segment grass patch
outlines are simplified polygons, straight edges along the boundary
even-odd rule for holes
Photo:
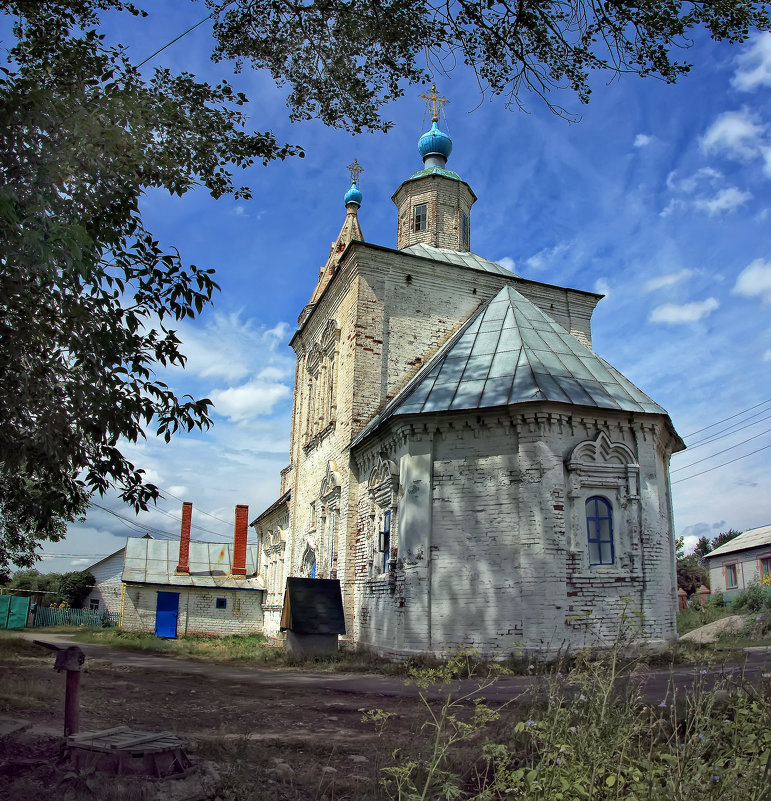
[[[39,657],[45,654],[43,649],[30,641],[20,637],[15,633],[4,630],[0,630],[0,659],[5,660],[19,660],[31,657]]]

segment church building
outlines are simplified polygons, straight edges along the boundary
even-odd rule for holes
[[[548,655],[564,649],[612,643],[625,619],[636,619],[639,638],[654,644],[676,638],[676,581],[669,465],[672,453],[685,448],[666,411],[593,351],[590,321],[601,294],[528,280],[471,251],[473,189],[447,166],[453,143],[438,127],[439,98],[432,88],[433,125],[417,143],[424,166],[396,188],[397,248],[366,243],[356,214],[362,202],[356,161],[352,166],[352,186],[345,196],[346,218],[290,341],[296,360],[289,466],[281,472],[281,497],[252,523],[259,537],[266,590],[263,603],[265,634],[278,634],[287,576],[339,579],[348,641],[386,655],[445,654],[464,644],[492,658],[528,651]]]

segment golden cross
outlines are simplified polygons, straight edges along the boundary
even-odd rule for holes
[[[433,83],[429,93],[423,93],[419,95],[419,98],[423,100],[429,106],[432,116],[432,122],[439,122],[439,114],[441,107],[450,102],[447,99],[437,93],[436,87]]]
[[[354,162],[347,167],[350,172],[351,180],[352,184],[357,184],[360,173],[363,172],[363,168],[359,165],[357,159],[354,159]]]

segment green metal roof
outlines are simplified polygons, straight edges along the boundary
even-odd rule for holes
[[[471,410],[539,401],[549,401],[592,407],[667,415],[666,411],[593,351],[570,334],[534,304],[511,287],[504,287],[495,297],[476,312],[458,333],[454,335],[378,416],[363,429],[352,444],[356,445],[388,419],[395,416],[454,410]]]

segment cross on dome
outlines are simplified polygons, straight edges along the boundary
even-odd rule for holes
[[[444,97],[438,94],[435,84],[432,84],[430,92],[420,94],[419,98],[425,102],[431,112],[432,118],[432,122],[439,122],[439,113],[442,107],[450,102]]]
[[[358,163],[357,159],[355,158],[352,164],[348,165],[347,169],[350,171],[350,175],[352,184],[357,184],[360,173],[364,171],[362,167]]]

